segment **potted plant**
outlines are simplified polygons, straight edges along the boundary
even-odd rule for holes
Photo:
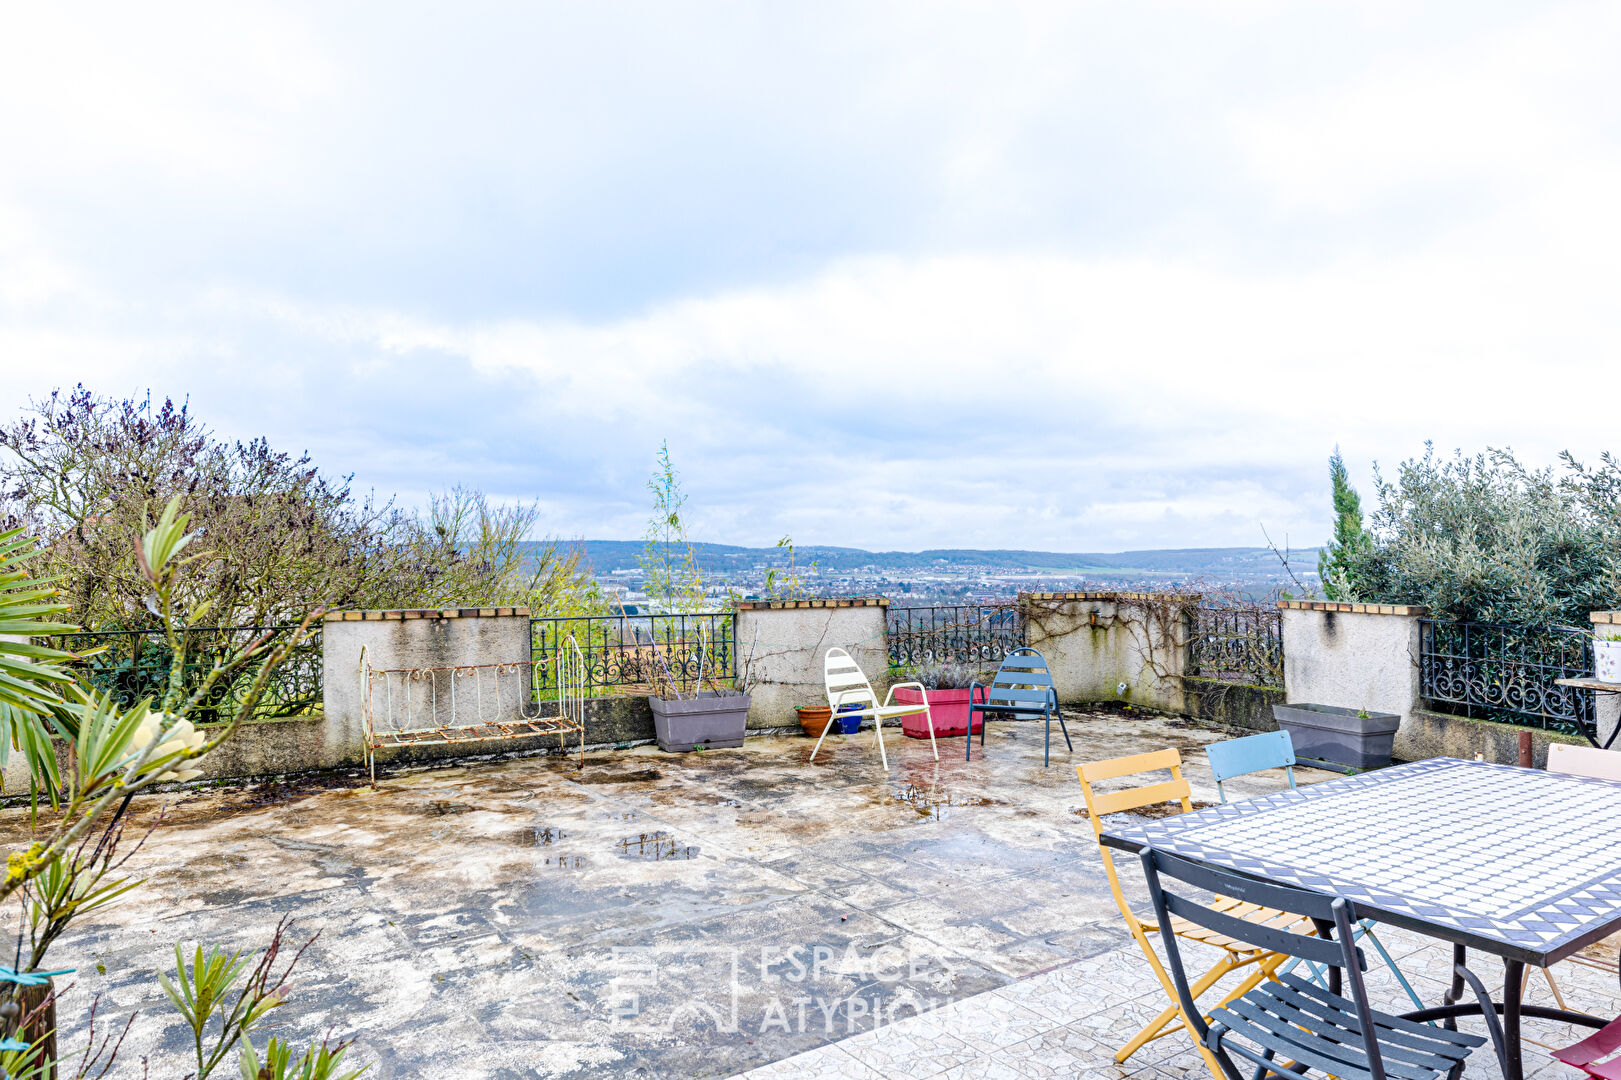
[[[1621,628],[1607,628],[1603,630],[1595,630],[1594,649],[1595,677],[1600,681],[1611,683],[1621,683]]]
[[[1401,715],[1335,706],[1304,704],[1274,704],[1273,710],[1280,729],[1289,733],[1297,758],[1307,763],[1342,771],[1385,767],[1391,763],[1394,736],[1400,725]]]
[[[650,644],[659,677],[658,693],[647,697],[653,714],[658,746],[668,752],[683,752],[697,749],[733,748],[742,746],[752,697],[746,689],[718,686],[711,677],[709,689],[705,689],[704,671],[710,651],[701,636],[698,645],[697,672],[693,690],[683,694],[656,640]],[[746,668],[743,681],[747,685]]]
[[[929,719],[932,715],[935,738],[969,734],[969,718],[970,684],[977,680],[984,682],[983,671],[968,665],[931,662],[901,673],[902,677],[921,683],[926,689],[929,712],[905,715],[901,718],[903,733],[911,738],[929,738]],[[897,704],[924,704],[923,695],[913,688],[896,687],[893,698]],[[974,720],[974,733],[978,732],[983,724],[983,713]]]
[[[826,705],[813,705],[811,706],[796,706],[796,712],[804,734],[812,738],[820,738],[831,718],[831,708]]]

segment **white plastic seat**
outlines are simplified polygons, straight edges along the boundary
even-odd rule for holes
[[[839,720],[841,706],[860,705],[859,709],[846,709],[841,715],[872,717],[875,738],[884,770],[888,772],[887,757],[883,744],[881,727],[883,719],[918,713],[925,713],[935,760],[939,758],[926,691],[922,684],[914,681],[898,683],[891,687],[883,704],[879,703],[867,677],[845,649],[836,647],[828,649],[824,659],[825,687],[831,715],[809,758],[813,761],[826,735]],[[893,700],[894,691],[902,687],[916,688],[923,700],[918,704],[896,704]]]

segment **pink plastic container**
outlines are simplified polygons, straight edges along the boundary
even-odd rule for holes
[[[916,713],[901,717],[903,733],[908,737],[924,739],[929,738],[928,721],[932,714],[935,738],[968,735],[970,689],[929,690],[927,700],[931,714]],[[924,697],[915,689],[901,687],[894,691],[894,702],[901,704],[921,704]],[[978,733],[983,725],[983,713],[974,717],[974,732]]]

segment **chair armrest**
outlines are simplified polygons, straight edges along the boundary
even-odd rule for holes
[[[974,697],[975,690],[985,691],[984,699],[978,703],[983,704],[988,701],[988,687],[973,680],[969,686],[970,696],[969,700],[970,708],[975,704]]]
[[[894,683],[887,692],[884,704],[888,706],[892,704],[895,690],[902,688],[916,688],[923,697],[923,703],[927,705],[927,689],[920,682],[912,681]]]

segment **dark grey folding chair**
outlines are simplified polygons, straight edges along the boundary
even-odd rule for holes
[[[1016,719],[1045,719],[1044,767],[1050,763],[1050,728],[1053,720],[1057,718],[1069,750],[1074,751],[1059,706],[1054,682],[1045,658],[1034,648],[1021,647],[1007,654],[988,687],[973,681],[970,687],[969,716],[966,760],[971,760],[973,724],[976,712],[980,714],[982,750],[985,736],[984,721],[992,715]]]
[[[1235,1056],[1255,1065],[1254,1080],[1276,1075],[1291,1080],[1312,1070],[1345,1080],[1433,1080],[1460,1073],[1469,1052],[1488,1041],[1479,1036],[1407,1020],[1371,1009],[1363,979],[1364,957],[1353,941],[1358,912],[1343,898],[1264,882],[1146,848],[1141,858],[1159,925],[1171,925],[1172,916],[1262,947],[1328,967],[1328,988],[1284,972],[1203,1017],[1191,994],[1176,935],[1163,935],[1166,962],[1186,1016],[1191,1018],[1195,1037],[1214,1057],[1228,1080],[1243,1080]],[[1165,888],[1167,878],[1219,896],[1241,900],[1310,918],[1318,932],[1314,937],[1240,920]],[[1456,970],[1485,1005],[1484,1019],[1501,1068],[1504,1054],[1503,1034],[1485,987],[1469,970],[1460,964]],[[1342,975],[1350,982],[1350,998],[1342,994]]]

